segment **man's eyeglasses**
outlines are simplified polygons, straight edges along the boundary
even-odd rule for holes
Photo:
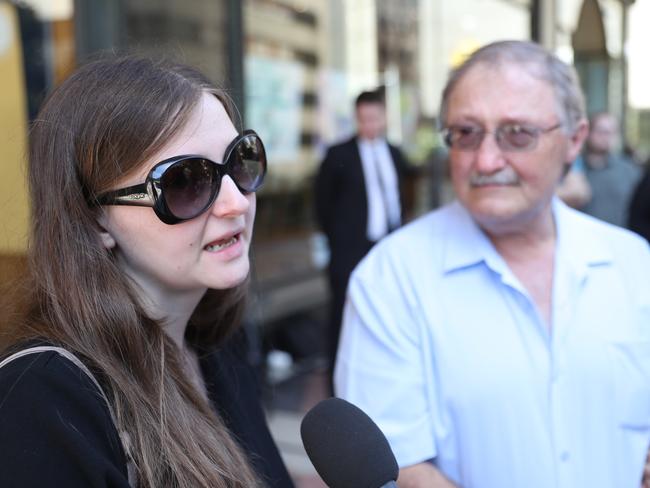
[[[229,175],[242,193],[254,192],[262,185],[267,167],[267,161],[264,146],[258,135],[253,130],[247,130],[241,135],[234,139],[226,149],[223,163],[218,163],[198,155],[185,155],[172,157],[156,164],[149,172],[144,183],[108,192],[98,196],[97,200],[100,205],[124,205],[152,207],[159,219],[167,224],[176,224],[196,217],[206,211],[216,199],[224,176]]]
[[[561,127],[560,122],[548,128],[540,128],[535,126],[523,124],[504,124],[498,127],[493,133],[498,146],[502,151],[514,152],[529,151],[536,148],[540,135],[548,133]],[[486,131],[481,127],[469,125],[453,125],[446,128],[442,131],[445,143],[450,148],[463,151],[473,151],[479,148],[485,136],[491,132]]]

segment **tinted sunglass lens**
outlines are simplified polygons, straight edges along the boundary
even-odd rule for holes
[[[506,148],[512,150],[526,150],[531,148],[535,143],[535,135],[528,132],[522,132],[518,132],[506,133],[504,140]]]
[[[166,205],[170,212],[178,219],[189,219],[197,216],[210,205],[214,189],[217,184],[217,176],[212,164],[207,160],[199,158],[191,158],[179,162],[169,167],[161,177],[161,186]]]
[[[470,127],[456,127],[451,129],[450,129],[446,136],[446,144],[451,148],[462,150],[475,150],[480,144],[486,132]]]
[[[230,175],[241,190],[248,192],[252,192],[258,189],[261,185],[263,181],[266,169],[266,156],[261,141],[255,135],[249,135],[244,137],[234,149],[232,156],[233,160],[230,170]]]

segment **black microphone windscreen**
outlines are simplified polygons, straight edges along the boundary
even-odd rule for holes
[[[382,432],[369,416],[356,406],[340,398],[330,398],[320,402],[306,414],[301,424],[301,435],[304,447],[312,463],[323,480],[330,488],[378,488],[398,478],[398,466],[387,440]]]

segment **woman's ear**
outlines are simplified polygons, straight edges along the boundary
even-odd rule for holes
[[[99,235],[105,248],[109,250],[115,248],[116,242],[114,238],[108,229],[107,215],[103,211],[99,213],[96,219],[98,225],[98,229]]]

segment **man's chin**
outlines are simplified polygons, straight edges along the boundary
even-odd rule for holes
[[[519,211],[522,211],[521,205],[515,199],[506,197],[503,194],[491,196],[485,192],[481,192],[482,194],[475,192],[472,197],[463,203],[473,217],[477,220],[483,218],[498,219],[502,218],[507,219]],[[505,188],[500,188],[495,191],[503,192],[508,190]]]
[[[526,213],[526,209],[521,208],[513,203],[506,203],[502,201],[481,202],[473,205],[468,208],[470,214],[480,227],[489,232],[499,232],[504,229],[508,229]]]

